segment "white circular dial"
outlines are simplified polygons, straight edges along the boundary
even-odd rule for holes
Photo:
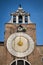
[[[25,52],[28,48],[29,44],[28,46],[28,40],[24,37],[20,36],[22,37],[18,36],[20,37],[15,37],[17,38],[13,39],[12,44],[12,48],[16,51],[21,52]]]
[[[10,53],[15,56],[20,57],[24,57],[30,54],[31,54],[34,49],[34,42],[30,36],[26,34],[21,32],[22,33],[15,33],[10,36],[7,41],[7,48]]]

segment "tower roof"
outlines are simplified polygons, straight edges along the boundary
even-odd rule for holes
[[[21,14],[22,15],[30,16],[30,13],[28,13],[22,9],[24,8],[21,7],[21,5],[19,5],[18,9],[14,12],[10,14],[14,16],[17,15]]]

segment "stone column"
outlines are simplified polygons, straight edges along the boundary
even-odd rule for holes
[[[11,21],[13,24],[13,17],[12,15]]]
[[[28,23],[31,23],[30,18],[30,16],[28,16]]]
[[[23,14],[23,23],[25,23],[25,16]]]
[[[16,23],[18,23],[18,16],[16,16]]]

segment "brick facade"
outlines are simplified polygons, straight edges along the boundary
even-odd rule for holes
[[[17,28],[19,26],[19,24],[16,24],[16,25],[12,23],[12,24],[11,23],[9,24],[9,23],[5,24],[5,38],[3,43],[2,42],[0,42],[0,65],[10,65],[10,64],[13,60],[15,60],[17,57],[14,56],[12,55],[8,52],[6,44],[7,44],[7,40],[10,35],[17,32]],[[31,63],[31,65],[43,65],[43,62],[41,58],[43,57],[43,46],[38,46],[36,45],[36,24],[21,24],[23,27],[26,27],[26,32],[25,33],[31,36],[34,41],[35,42],[34,45],[36,46],[34,47],[34,51],[29,55],[28,56],[22,59],[27,59]],[[4,43],[4,44],[3,44]]]

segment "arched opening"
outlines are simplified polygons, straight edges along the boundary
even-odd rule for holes
[[[24,59],[17,59],[13,61],[12,61],[10,65],[31,65],[30,62],[29,62]]]
[[[19,23],[22,23],[22,17],[23,16],[19,15]]]
[[[13,23],[16,23],[16,16],[13,16]]]
[[[28,23],[28,16],[25,16],[25,23]]]

